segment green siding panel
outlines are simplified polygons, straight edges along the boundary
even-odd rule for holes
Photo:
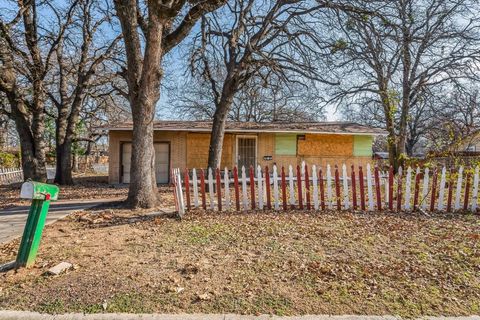
[[[354,136],[354,156],[372,156],[372,149],[373,137],[371,136],[360,136],[356,135],[358,136]]]
[[[297,136],[294,134],[276,134],[275,137],[275,154],[278,155],[296,155],[297,143]]]

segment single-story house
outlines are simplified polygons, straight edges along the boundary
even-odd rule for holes
[[[331,164],[363,165],[372,160],[372,143],[374,136],[384,134],[384,130],[347,122],[252,123],[240,122],[227,122],[222,155],[221,166],[231,168],[235,165],[239,167],[243,166],[258,165],[272,167],[275,163],[277,167],[300,164],[303,160],[310,165],[314,164],[324,166]],[[170,168],[207,168],[208,154],[212,121],[155,121],[154,126],[154,145],[156,153],[156,174],[158,183],[169,183]],[[106,128],[109,133],[109,182],[113,184],[120,183],[130,183],[130,166],[132,131],[132,123],[124,123]]]

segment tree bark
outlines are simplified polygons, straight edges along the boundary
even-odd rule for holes
[[[220,168],[225,130],[227,117],[233,101],[235,92],[234,87],[234,80],[231,78],[226,81],[222,90],[222,94],[214,114],[213,119],[211,135],[210,139],[208,163],[208,167],[213,169]]]

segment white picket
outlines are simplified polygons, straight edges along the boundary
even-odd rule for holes
[[[444,196],[445,192],[446,174],[446,170],[445,165],[442,169],[441,177],[440,181],[439,196],[437,207],[438,211],[442,211],[444,207]]]
[[[318,191],[318,181],[316,165],[313,165],[312,168],[312,177],[313,191],[313,195],[314,209],[317,210],[318,210],[319,206]]]
[[[225,167],[224,174],[224,184],[225,202],[225,209],[228,210],[230,209],[230,189],[229,176],[229,172],[227,167]]]
[[[301,171],[302,185],[302,193],[303,203],[306,203],[306,184],[308,183],[305,179],[305,161],[302,161],[301,166]]]
[[[472,195],[472,199],[471,208],[472,212],[476,212],[478,199],[478,193],[479,175],[479,166],[475,167],[474,176],[473,188]]]
[[[194,202],[194,207],[197,208],[199,207],[198,187],[198,184],[196,171],[195,167],[192,171],[192,182],[193,186]]]
[[[210,205],[210,209],[213,210],[215,209],[214,202],[214,186],[213,177],[212,168],[209,168],[208,171],[208,181],[209,191]]]
[[[332,183],[331,168],[329,164],[327,164],[327,200],[328,208],[331,209],[333,208],[332,189]]]
[[[367,165],[367,184],[368,202],[369,210],[372,211],[374,210],[373,190],[372,185],[372,180],[371,167],[369,162]]]
[[[406,180],[405,187],[405,200],[404,209],[408,211],[411,207],[411,182],[412,172],[412,168],[409,166],[407,170]]]
[[[245,168],[243,165],[241,171],[242,189],[243,208],[245,211],[248,210],[248,197],[247,190],[246,173]]]
[[[349,192],[347,174],[347,169],[345,164],[344,163],[342,167],[343,185],[344,207],[347,211],[348,210],[350,206],[349,203]]]
[[[427,166],[424,171],[424,179],[423,184],[422,195],[420,203],[421,203],[421,208],[424,210],[428,209],[427,208],[428,198],[427,200],[429,185],[429,169]]]
[[[459,211],[460,207],[461,194],[463,179],[463,166],[460,166],[458,173],[457,183],[456,190],[455,200],[454,209]]]
[[[260,210],[262,210],[264,205],[264,197],[262,177],[262,170],[260,165],[258,165],[257,168],[257,179],[258,197],[258,205]]]
[[[279,195],[278,180],[278,176],[277,169],[276,165],[273,165],[273,184],[274,202],[274,208],[275,210],[279,210]]]
[[[295,199],[294,184],[293,169],[291,165],[289,165],[289,183],[290,203],[293,207],[296,204]]]
[[[180,216],[182,218],[185,212],[184,201],[182,188],[182,184],[180,170],[178,170],[177,173],[177,185],[176,183],[178,200],[179,203],[178,208],[178,212]]]

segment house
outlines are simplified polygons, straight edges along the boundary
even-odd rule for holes
[[[314,164],[322,166],[329,164],[366,165],[372,158],[372,143],[374,136],[384,134],[383,130],[353,123],[340,122],[262,123],[227,122],[221,162],[222,167],[244,166],[257,165],[272,167],[275,163],[278,167],[299,164],[303,161],[310,165]],[[156,173],[157,183],[169,183],[170,168],[206,168],[207,164],[211,127],[212,123],[208,121],[155,121],[154,126],[154,138]],[[107,128],[109,132],[109,182],[113,184],[120,183],[130,183],[130,162],[132,146],[132,123],[125,123]]]

